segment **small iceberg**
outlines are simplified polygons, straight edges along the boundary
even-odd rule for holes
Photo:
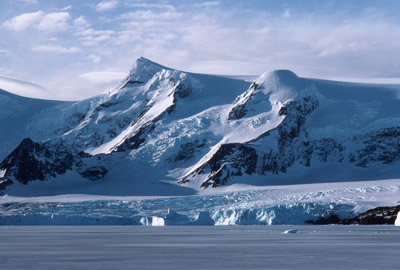
[[[400,226],[400,210],[397,215],[397,217],[395,221],[395,226]]]
[[[143,217],[140,219],[140,223],[144,226],[165,226],[165,222],[164,218],[160,217],[154,216],[152,217]]]
[[[299,231],[296,229],[289,229],[285,231],[284,230],[283,234],[295,234]]]
[[[145,226],[172,226],[183,225],[187,226],[190,225],[198,226],[202,226],[206,225],[211,226],[215,225],[214,221],[211,217],[208,211],[201,211],[195,219],[191,219],[187,216],[183,214],[178,213],[172,209],[168,209],[168,211],[165,217],[154,216],[150,217],[143,217],[140,219],[140,223]]]
[[[152,219],[151,226],[165,226],[165,222],[164,218],[153,216]]]

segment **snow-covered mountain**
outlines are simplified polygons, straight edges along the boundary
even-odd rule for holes
[[[297,184],[321,182],[399,178],[400,136],[400,87],[395,85],[372,85],[337,82],[300,78],[290,71],[282,70],[265,73],[253,82],[228,77],[188,73],[165,67],[140,57],[125,80],[108,94],[73,103],[24,99],[4,92],[0,93],[0,104],[23,104],[23,113],[16,105],[0,107],[0,119],[7,119],[2,125],[1,139],[10,146],[1,148],[0,187],[8,194],[37,195],[76,193],[118,195],[171,195],[194,194],[202,190],[223,185],[242,184],[254,185]]]
[[[52,121],[53,121],[59,118],[58,114],[64,110],[65,108],[70,106],[71,102],[33,99],[15,95],[0,89],[0,155],[0,161],[7,157],[11,152],[24,138],[29,137],[37,141],[41,141],[48,138],[49,134],[47,129],[38,128],[38,125],[44,126],[46,119],[53,118]],[[55,122],[50,125],[56,124]]]

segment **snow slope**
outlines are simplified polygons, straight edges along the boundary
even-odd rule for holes
[[[31,137],[37,140],[41,140],[47,136],[41,136],[41,133],[45,133],[46,129],[38,132],[32,132],[32,121],[35,125],[46,120],[41,118],[36,120],[35,117],[45,111],[53,111],[57,112],[65,106],[70,104],[70,102],[45,100],[33,99],[15,95],[0,89],[0,141],[2,142],[0,145],[0,160],[3,160],[25,137]]]
[[[164,196],[196,194],[206,189],[235,184],[243,184],[261,186],[272,185],[392,179],[400,177],[398,168],[400,153],[399,85],[375,85],[335,82],[302,78],[287,70],[266,72],[253,82],[237,78],[189,73],[165,67],[144,58],[139,58],[135,62],[127,78],[107,94],[78,102],[39,106],[35,102],[53,104],[49,101],[29,101],[29,118],[7,136],[3,135],[5,141],[22,141],[15,149],[5,148],[10,154],[0,164],[0,187],[9,195],[32,196],[75,193],[105,195],[139,195]],[[5,116],[10,127],[23,118],[16,104],[13,109],[14,118]],[[21,98],[13,97],[13,103],[19,104]],[[11,110],[2,110],[4,116]]]

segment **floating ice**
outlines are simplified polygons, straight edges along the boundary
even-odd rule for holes
[[[283,232],[285,234],[295,234],[299,231],[296,229],[289,229]]]
[[[165,226],[165,220],[163,218],[154,216],[153,215],[152,220],[151,226]]]

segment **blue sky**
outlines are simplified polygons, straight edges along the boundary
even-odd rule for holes
[[[99,0],[95,1],[65,0],[0,0],[0,86],[17,93],[34,97],[76,100],[106,92],[125,77],[136,57],[143,56],[166,66],[193,72],[238,75],[256,75],[275,69],[290,69],[300,76],[366,82],[400,83],[400,7],[400,1],[376,0],[338,0],[334,1],[314,0],[294,1],[258,0],[236,1],[232,0],[210,1],[145,1]],[[14,86],[19,84],[14,79],[32,82],[19,89]]]

